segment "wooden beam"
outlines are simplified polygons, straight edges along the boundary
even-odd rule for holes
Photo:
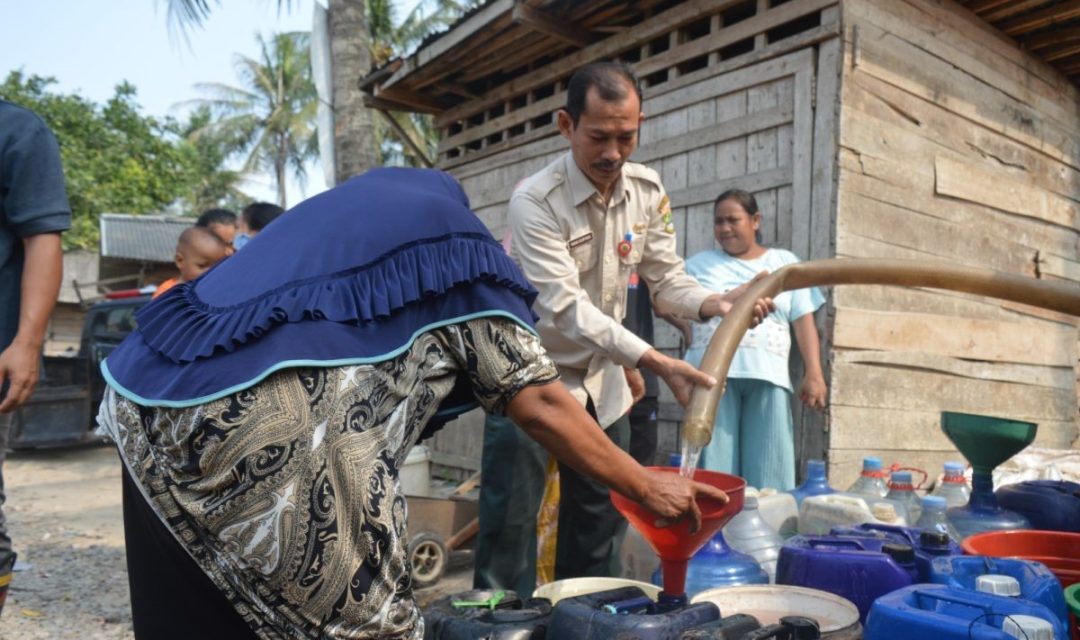
[[[410,92],[394,89],[388,89],[381,87],[375,91],[374,99],[382,101],[388,105],[395,105],[388,107],[394,110],[401,110],[414,111],[423,113],[436,114],[443,112],[448,106],[433,101],[426,97]]]
[[[598,39],[587,30],[567,21],[560,21],[545,13],[519,2],[514,5],[513,14],[513,22],[524,26],[530,29],[555,38],[580,48],[588,46]]]
[[[502,14],[512,10],[515,0],[497,0],[482,8],[464,22],[441,36],[436,40],[415,53],[403,65],[387,82],[387,87],[396,84],[409,75],[445,53],[471,36],[481,31]]]
[[[571,73],[581,66],[593,61],[608,58],[633,47],[641,41],[653,38],[689,23],[702,16],[717,12],[736,4],[740,0],[689,0],[628,29],[621,33],[609,37],[528,74],[515,78],[493,90],[479,100],[454,107],[438,117],[436,123],[440,127],[452,122],[465,119],[511,97],[552,82]]]
[[[1064,22],[1080,16],[1080,0],[1069,0],[1030,14],[1018,17],[996,25],[1004,33],[1011,36],[1016,36],[1022,34],[1057,23]]]
[[[424,164],[426,167],[430,168],[434,166],[434,162],[429,158],[424,150],[412,138],[397,121],[387,109],[378,107],[372,107],[382,114],[395,132],[400,140],[409,147]],[[367,99],[365,99],[365,104],[370,107],[367,103]]]
[[[1022,39],[1022,43],[1027,50],[1032,51],[1037,51],[1044,48],[1069,42],[1080,39],[1080,27],[1073,27],[1058,29],[1050,32],[1027,37]]]
[[[1080,52],[1080,39],[1061,44],[1045,50],[1039,53],[1039,56],[1048,62],[1052,63],[1060,60],[1064,60],[1074,56]]]
[[[1038,9],[1047,5],[1046,0],[1020,0],[1010,2],[996,8],[980,13],[981,17],[988,22],[995,23],[1021,14],[1022,13]]]

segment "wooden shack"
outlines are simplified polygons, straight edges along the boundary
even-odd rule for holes
[[[685,256],[713,247],[711,202],[724,188],[739,187],[754,191],[763,208],[765,243],[792,250],[804,259],[872,256],[946,261],[1080,283],[1080,95],[1073,83],[1080,71],[1080,2],[975,0],[643,0],[491,0],[402,60],[397,60],[363,80],[373,107],[431,113],[442,134],[435,163],[460,179],[479,214],[497,236],[505,229],[506,203],[515,184],[567,150],[552,115],[565,101],[565,84],[575,69],[590,61],[612,59],[630,62],[643,79],[645,122],[634,159],[658,169],[671,196],[680,249]],[[1060,448],[1077,446],[1078,340],[1077,319],[963,294],[881,287],[837,287],[817,317],[825,349],[830,406],[825,415],[796,408],[796,443],[801,459],[826,456],[834,485],[848,485],[865,453],[933,471],[957,454],[938,427],[942,409],[1024,418],[1040,424],[1037,444]],[[449,429],[434,446],[445,455],[479,460],[479,420],[465,428]],[[680,409],[665,388],[661,448],[674,451]],[[677,333],[659,322],[655,345],[676,356],[682,348]]]

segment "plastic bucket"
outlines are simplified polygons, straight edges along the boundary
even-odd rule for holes
[[[1077,620],[1080,620],[1080,582],[1065,589],[1065,596],[1066,602],[1073,616],[1074,629],[1072,630],[1075,638],[1080,630],[1080,624],[1077,624]]]
[[[655,601],[662,589],[658,586],[644,582],[621,578],[599,577],[583,577],[554,581],[538,587],[533,594],[533,598],[546,598],[554,605],[563,599],[626,587],[638,587]]]
[[[1080,534],[1063,532],[1032,530],[1015,530],[986,532],[968,537],[962,543],[963,550],[970,555],[985,555],[999,557],[1015,557],[1042,562],[1058,577],[1064,588],[1080,582]]]
[[[777,624],[781,617],[793,615],[807,616],[816,620],[820,624],[821,637],[833,640],[857,640],[863,636],[857,607],[848,600],[830,593],[808,588],[782,585],[748,585],[712,589],[699,593],[691,599],[691,603],[712,602],[719,607],[722,615],[727,616],[740,613],[754,616],[762,625]]]

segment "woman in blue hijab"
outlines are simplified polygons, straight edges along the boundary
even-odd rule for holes
[[[644,469],[614,445],[564,388],[534,331],[530,305],[536,294],[472,211],[460,186],[448,175],[431,170],[377,169],[304,202],[268,226],[248,246],[195,281],[177,286],[139,312],[139,327],[101,366],[109,385],[98,420],[117,445],[124,463],[124,513],[135,634],[137,638],[422,638],[423,624],[412,594],[406,551],[406,508],[397,473],[412,446],[457,415],[476,406],[508,416],[560,459],[667,518],[698,517],[693,497],[699,492],[723,499],[716,489]]]

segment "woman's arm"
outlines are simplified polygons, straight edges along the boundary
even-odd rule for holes
[[[701,483],[689,481],[676,474],[651,471],[642,467],[608,438],[588,413],[569,393],[561,381],[548,384],[524,387],[507,405],[507,413],[517,425],[559,459],[581,473],[642,504],[663,518],[676,519],[684,515],[690,515],[692,531],[700,526],[700,514],[695,499],[697,493],[726,503],[727,497],[720,489]]]
[[[799,398],[809,407],[819,409],[824,409],[827,398],[827,387],[824,380],[820,355],[820,344],[813,313],[807,313],[794,321],[793,325],[797,344],[805,366],[805,372],[798,391]]]

